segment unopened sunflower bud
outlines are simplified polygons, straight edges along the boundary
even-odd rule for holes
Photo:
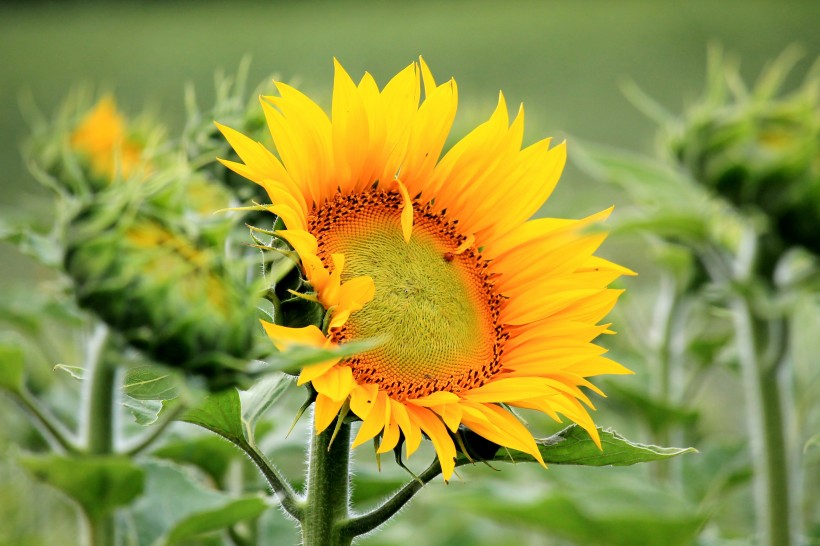
[[[114,98],[110,95],[103,96],[93,107],[76,94],[67,100],[61,111],[53,121],[36,126],[28,151],[33,163],[41,172],[49,177],[49,183],[75,195],[93,194],[106,188],[115,182],[132,179],[142,180],[153,168],[149,159],[149,142],[156,139],[163,132],[162,128],[143,120],[138,122],[129,121],[117,108]]]
[[[207,245],[158,217],[137,213],[131,218],[124,209],[113,215],[109,207],[98,204],[87,208],[74,219],[68,230],[70,237],[65,258],[65,268],[75,282],[79,303],[97,314],[134,346],[159,362],[207,377],[213,387],[234,383],[252,355],[254,331],[257,327],[254,293],[228,266],[216,247]]]
[[[113,96],[106,95],[86,115],[72,133],[70,139],[70,147],[84,158],[94,179],[108,183],[120,177],[127,180],[139,166],[144,145],[131,135],[127,135],[127,124],[123,115],[117,109]]]
[[[667,135],[667,146],[674,158],[691,173],[696,180],[708,186],[738,207],[755,209],[765,214],[772,232],[785,246],[802,246],[820,255],[820,239],[817,235],[817,227],[820,222],[820,110],[818,103],[820,79],[816,74],[806,80],[800,88],[788,95],[777,96],[794,59],[785,55],[762,74],[757,86],[749,90],[742,89],[737,69],[718,59],[711,72],[710,91],[702,101],[694,106]]]

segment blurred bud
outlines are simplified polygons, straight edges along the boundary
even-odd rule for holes
[[[81,156],[88,165],[92,179],[108,183],[118,178],[128,179],[140,165],[144,146],[133,136],[127,134],[127,124],[123,115],[117,110],[114,98],[110,95],[105,95],[84,117],[70,136],[70,147]]]
[[[67,226],[65,269],[74,280],[79,304],[97,314],[130,343],[158,362],[207,377],[213,388],[235,383],[253,355],[254,333],[257,329],[256,312],[257,291],[245,282],[245,269],[241,260],[227,260],[224,256],[224,226],[206,226],[174,214],[175,188],[187,187],[185,179],[173,183],[140,199],[111,190],[83,207]],[[193,186],[203,187],[205,180],[193,178]]]
[[[189,162],[196,166],[200,165],[227,187],[243,202],[255,201],[264,202],[269,198],[261,188],[253,184],[249,185],[246,180],[225,167],[214,158],[220,158],[235,161],[240,160],[213,122],[218,119],[222,123],[238,130],[252,139],[273,146],[263,111],[259,101],[259,96],[273,94],[274,88],[272,78],[268,78],[255,89],[249,91],[247,86],[249,61],[245,58],[240,64],[235,76],[216,75],[216,99],[211,109],[201,110],[193,86],[186,89],[185,103],[187,118],[183,138],[183,146]]]
[[[817,227],[820,222],[820,109],[817,104],[820,79],[815,72],[794,92],[784,96],[780,91],[797,57],[792,51],[788,51],[762,74],[754,88],[746,90],[735,67],[716,54],[712,57],[707,94],[667,131],[666,146],[676,160],[698,181],[714,190],[737,207],[760,211],[767,217],[769,229],[783,247],[802,246],[820,255],[820,239],[817,235]]]
[[[40,120],[35,126],[27,151],[36,175],[48,185],[71,195],[89,195],[103,190],[114,183],[127,180],[144,180],[154,167],[149,159],[154,141],[158,141],[164,131],[162,127],[143,118],[138,121],[130,121],[118,110],[113,96],[106,95],[99,99],[95,105],[89,106],[87,97],[78,91],[69,97],[53,120]]]

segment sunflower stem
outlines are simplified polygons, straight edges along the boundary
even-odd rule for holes
[[[341,524],[348,518],[350,498],[349,468],[350,458],[350,424],[343,423],[337,430],[334,438],[330,427],[318,435],[313,436],[310,446],[305,506],[300,520],[303,546],[350,546],[355,535],[344,533]]]
[[[18,393],[11,393],[15,400],[41,433],[54,451],[75,454],[81,451],[72,434],[59,419],[55,416],[35,397],[25,389]]]
[[[116,380],[116,369],[106,357],[109,334],[108,328],[103,324],[98,324],[89,341],[86,358],[86,367],[88,380],[85,396],[86,407],[83,417],[86,443],[85,448],[89,455],[109,455],[115,452],[114,411]],[[91,546],[115,546],[117,542],[116,520],[114,513],[105,513],[93,517],[89,516]]]
[[[340,524],[342,535],[353,537],[361,535],[372,531],[392,518],[401,508],[405,506],[422,487],[441,473],[441,467],[437,459],[415,479],[410,481],[397,491],[384,503],[370,512],[350,519]]]
[[[735,262],[735,277],[740,285],[740,290],[736,290],[730,301],[737,348],[746,394],[749,432],[754,472],[754,492],[758,541],[763,546],[789,546],[794,544],[792,531],[793,502],[790,490],[794,483],[791,479],[791,461],[788,455],[779,373],[788,341],[786,335],[771,335],[772,321],[786,320],[782,317],[762,318],[756,314],[752,302],[753,296],[748,288],[756,272],[758,238],[750,229],[744,235],[743,242]]]
[[[788,546],[792,544],[791,527],[791,497],[789,488],[792,483],[789,476],[790,463],[786,446],[779,378],[779,366],[767,366],[760,356],[759,341],[767,326],[764,321],[754,316],[748,300],[742,296],[736,296],[732,302],[732,311],[743,378],[748,404],[748,421],[754,473],[754,486],[759,542],[764,546]]]

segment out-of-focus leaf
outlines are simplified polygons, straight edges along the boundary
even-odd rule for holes
[[[234,497],[206,487],[197,481],[196,475],[173,463],[166,461],[149,460],[142,464],[146,475],[145,494],[133,508],[133,513],[140,546],[164,546],[202,534],[224,528],[244,520],[258,517],[268,506],[267,500],[254,495]]]
[[[123,400],[123,405],[132,415],[137,423],[143,426],[149,426],[156,422],[159,417],[175,402],[167,400],[139,400],[126,396]]]
[[[505,525],[523,525],[542,530],[545,534],[556,535],[584,545],[617,546],[682,546],[692,544],[705,518],[682,498],[652,485],[646,480],[594,479],[590,476],[584,483],[565,483],[532,496],[490,494],[478,494],[462,495],[457,502],[447,499],[448,505],[467,510]]]
[[[139,400],[153,400],[157,401],[175,399],[179,394],[180,377],[168,368],[147,364],[129,368],[126,373],[123,387],[123,392],[132,398]]]
[[[546,464],[555,464],[597,466],[627,466],[639,463],[663,460],[686,453],[698,452],[693,448],[685,448],[663,447],[641,444],[629,441],[610,429],[598,429],[602,446],[600,451],[586,431],[577,425],[572,425],[548,438],[536,440],[540,452]],[[531,455],[513,450],[499,449],[491,459],[497,461],[536,461]],[[457,464],[464,464],[468,462],[464,455],[460,455]]]
[[[610,382],[607,387],[608,391],[615,394],[614,399],[631,405],[640,412],[641,416],[647,420],[651,429],[656,431],[667,425],[674,424],[694,425],[698,418],[698,412],[649,395],[645,391],[627,387],[620,383]]]
[[[0,342],[0,389],[6,389],[12,392],[19,393],[24,389],[25,369],[25,354],[23,348],[10,337],[4,337]]]
[[[247,497],[235,500],[217,509],[198,512],[187,517],[178,522],[168,534],[166,544],[171,545],[185,539],[194,537],[201,534],[225,528],[245,520],[256,518],[268,508],[268,503],[261,497]]]
[[[240,398],[238,392],[234,387],[226,390],[208,395],[200,404],[183,415],[182,420],[206,428],[235,443],[242,443],[247,440],[242,422],[242,410]]]
[[[579,167],[598,179],[620,185],[642,208],[640,217],[619,222],[621,231],[643,231],[693,244],[709,241],[734,250],[740,242],[744,225],[749,221],[743,219],[725,202],[712,196],[709,191],[697,184],[685,173],[653,159],[607,147],[585,144],[575,148],[574,159]]]
[[[51,454],[47,455],[23,455],[19,460],[22,466],[38,479],[62,491],[77,502],[92,519],[96,519],[116,508],[131,503],[143,492],[145,478],[143,470],[127,458],[119,456],[72,457]]]
[[[609,147],[575,143],[573,159],[580,168],[600,180],[615,183],[624,188],[633,199],[641,203],[661,207],[667,207],[673,210],[696,210],[709,200],[708,193],[688,179],[687,175],[653,159]]]
[[[27,226],[14,226],[4,222],[0,222],[0,241],[5,241],[17,247],[20,252],[34,258],[43,264],[49,267],[58,267],[62,259],[62,250],[56,238],[36,233]]]
[[[85,373],[85,368],[78,366],[73,366],[62,364],[58,364],[54,366],[53,370],[62,372],[67,374],[76,380],[81,381],[84,379]]]
[[[333,347],[317,347],[294,344],[284,351],[272,354],[265,359],[271,369],[284,371],[288,373],[295,374],[305,366],[319,363],[336,358],[342,358],[350,356],[378,347],[384,340],[376,338],[347,343]]]
[[[685,241],[698,241],[703,240],[708,236],[709,230],[703,218],[697,215],[674,210],[658,209],[650,212],[642,211],[641,216],[631,215],[622,215],[617,221],[613,222],[612,233],[624,234],[641,233],[649,232],[661,237],[679,239]]]
[[[246,391],[239,391],[242,413],[242,417],[248,438],[253,437],[255,426],[258,420],[286,391],[293,382],[292,377],[282,373],[272,373],[264,376],[256,382]]]
[[[241,453],[233,445],[214,435],[208,435],[192,438],[185,438],[164,442],[162,446],[152,452],[152,456],[173,461],[182,464],[190,464],[199,468],[209,475],[217,483],[221,483],[230,465],[232,459],[236,458]]]

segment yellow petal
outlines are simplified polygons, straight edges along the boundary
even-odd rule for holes
[[[344,325],[351,314],[359,310],[375,296],[375,286],[371,277],[362,276],[351,279],[342,285],[339,292],[339,299],[329,326],[332,329],[338,328]]]
[[[333,421],[338,414],[345,400],[335,401],[329,397],[319,392],[316,398],[314,409],[314,421],[316,434],[323,432]]]
[[[403,199],[403,206],[401,216],[402,231],[405,243],[409,243],[412,232],[413,220],[413,210],[412,201],[404,184],[398,179],[396,179],[399,189]]]
[[[355,386],[351,393],[351,402],[350,406],[353,413],[363,420],[367,418],[373,406],[379,391],[378,386],[374,384],[361,384]]]
[[[445,391],[438,391],[429,395],[415,399],[408,399],[407,403],[422,407],[428,407],[458,402],[459,396],[451,392]]]
[[[315,380],[327,372],[337,364],[342,359],[338,358],[334,358],[320,363],[305,366],[301,371],[296,385],[300,386],[308,382]]]
[[[292,328],[274,324],[266,321],[260,321],[266,333],[274,343],[278,350],[282,351],[293,345],[304,345],[316,347],[322,347],[326,345],[327,339],[320,329],[313,325],[299,328]]]
[[[390,399],[391,411],[393,417],[403,432],[405,439],[406,454],[408,458],[416,451],[420,444],[422,439],[421,431],[418,426],[412,423],[409,416],[405,405],[401,402]]]
[[[388,452],[394,449],[400,438],[400,429],[395,419],[391,418],[388,421],[384,429],[382,440],[376,452],[380,454]]]
[[[385,427],[389,414],[390,408],[387,402],[387,396],[383,391],[379,391],[367,416],[363,421],[357,434],[352,444],[354,448],[366,441],[371,439],[381,432]]]
[[[313,379],[312,383],[315,389],[335,402],[340,402],[345,400],[350,394],[355,384],[353,377],[351,368],[346,365],[340,365],[331,368],[321,375]]]
[[[455,468],[456,451],[455,446],[450,435],[445,426],[442,422],[436,415],[426,408],[411,406],[406,406],[409,416],[421,429],[430,439],[438,456],[440,464],[442,468],[442,474],[445,481],[449,481]]]

